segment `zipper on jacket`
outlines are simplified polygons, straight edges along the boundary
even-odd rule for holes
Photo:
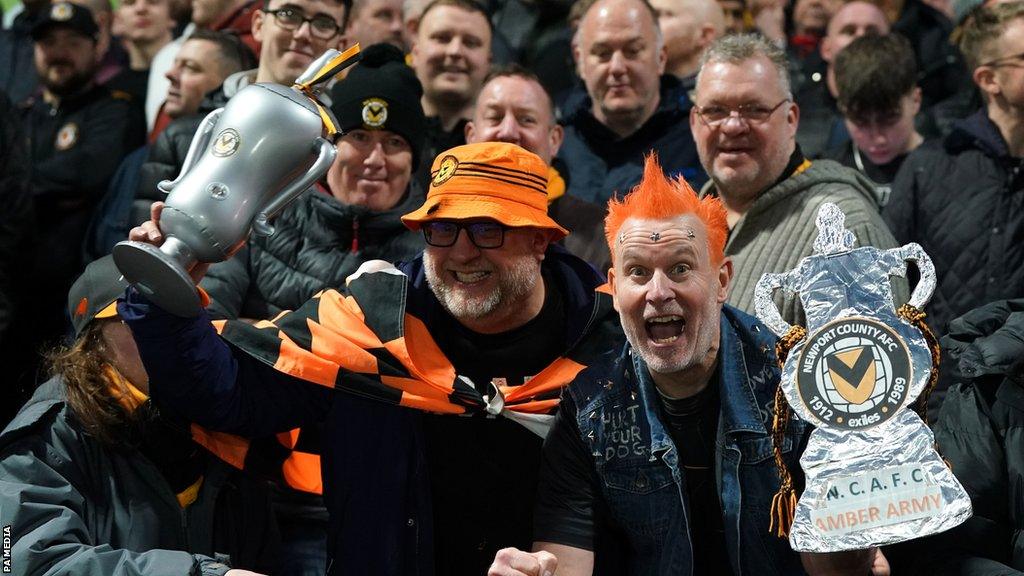
[[[350,253],[355,254],[359,249],[358,235],[359,231],[359,221],[358,216],[354,216],[352,222],[352,240],[350,249]]]

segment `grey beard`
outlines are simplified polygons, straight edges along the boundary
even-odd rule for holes
[[[513,265],[505,277],[499,277],[498,285],[492,292],[482,299],[471,301],[464,299],[448,284],[443,281],[437,273],[435,260],[430,254],[424,254],[425,271],[428,284],[442,306],[446,311],[458,320],[479,320],[495,312],[504,305],[516,302],[533,291],[539,277],[539,266],[532,258],[524,257]]]

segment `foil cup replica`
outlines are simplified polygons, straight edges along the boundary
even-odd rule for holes
[[[933,433],[909,406],[926,388],[932,367],[931,353],[921,330],[896,314],[889,276],[905,276],[907,260],[916,263],[922,277],[908,303],[921,310],[936,286],[933,262],[917,243],[889,250],[868,247],[854,248],[854,234],[844,228],[845,214],[834,204],[823,204],[817,216],[818,235],[813,254],[801,260],[797,268],[783,274],[764,274],[755,289],[756,315],[780,338],[790,329],[771,297],[777,288],[799,294],[807,319],[807,336],[793,346],[783,366],[781,385],[793,412],[816,427],[800,460],[807,484],[798,502],[789,536],[792,549],[803,552],[826,552],[861,549],[900,542],[951,529],[971,516],[969,496],[935,450]]]
[[[269,221],[291,201],[325,175],[337,155],[333,143],[336,121],[330,111],[317,100],[315,88],[358,59],[357,45],[343,54],[331,49],[311,64],[292,88],[264,82],[247,86],[232,97],[225,107],[211,112],[202,122],[191,143],[179,176],[173,181],[162,181],[158,187],[168,195],[159,223],[166,241],[158,248],[146,243],[128,241],[117,243],[111,254],[125,279],[163,309],[180,316],[195,316],[201,308],[199,293],[187,271],[198,262],[210,263],[227,260],[247,239],[251,230],[264,236],[274,232]]]

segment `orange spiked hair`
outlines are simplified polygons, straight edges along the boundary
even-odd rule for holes
[[[725,209],[717,197],[698,198],[691,186],[680,176],[673,179],[667,178],[662,171],[655,152],[646,155],[643,179],[623,199],[609,199],[607,215],[605,219],[605,235],[614,265],[616,258],[615,244],[618,233],[624,222],[629,218],[648,219],[669,219],[687,214],[695,214],[703,223],[707,231],[709,255],[713,264],[719,264],[724,256],[724,248],[728,231]]]

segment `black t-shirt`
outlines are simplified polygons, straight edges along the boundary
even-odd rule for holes
[[[728,573],[729,560],[726,550],[722,512],[715,476],[715,455],[717,430],[720,408],[719,379],[716,371],[715,377],[702,391],[691,397],[680,399],[669,398],[659,393],[662,418],[677,450],[686,483],[688,499],[689,525],[693,554],[694,575]]]
[[[423,419],[433,499],[436,574],[442,575],[478,575],[485,574],[497,551],[509,545],[528,550],[532,543],[533,510],[542,442],[540,437],[505,417],[424,415]],[[566,350],[566,306],[555,282],[545,279],[546,297],[541,311],[533,320],[514,330],[499,334],[479,334],[469,330],[447,315],[432,333],[441,349],[460,375],[468,377],[483,394],[491,395],[490,381],[503,378],[508,385],[519,385],[545,368]]]
[[[619,556],[626,551],[617,547],[621,540],[616,527],[610,523],[601,495],[600,481],[593,460],[576,423],[577,414],[569,405],[563,404],[545,444],[534,528],[536,540],[566,545],[595,551],[595,567],[629,562]],[[686,479],[690,516],[689,520],[695,575],[728,574],[730,566],[725,546],[723,522],[714,469],[718,417],[720,412],[719,375],[717,371],[711,382],[699,395],[680,401],[669,400],[671,414],[661,405],[662,418],[678,450]],[[611,575],[616,570],[602,570]]]

